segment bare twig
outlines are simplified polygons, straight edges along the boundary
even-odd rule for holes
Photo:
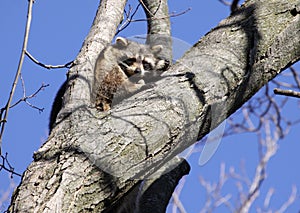
[[[172,195],[172,196],[174,203],[172,210],[172,212],[176,213],[178,208],[181,213],[186,213],[186,210],[185,210],[183,205],[179,198],[179,196],[182,190],[185,183],[186,178],[184,176],[180,182],[180,183],[176,188],[176,189]]]
[[[138,4],[138,6],[136,7],[134,11],[133,10],[131,6],[132,5],[127,6],[129,7],[128,12],[126,11],[124,11],[125,15],[125,20],[118,29],[116,33],[116,35],[120,33],[123,30],[128,27],[131,22],[133,22],[133,18],[135,14],[136,14],[138,10],[141,5],[142,4]],[[133,14],[132,12],[133,11]]]
[[[291,80],[290,83],[283,82],[279,82],[275,80],[272,80],[272,84],[273,83],[278,87],[286,87],[290,89],[287,89],[275,88],[273,92],[276,94],[281,95],[293,97],[300,98],[300,92],[298,92],[292,89],[300,89],[300,79],[299,75],[295,69],[292,66],[288,69],[291,71],[284,76],[291,77],[293,77],[294,82],[293,84]]]
[[[139,1],[147,12],[148,12],[148,14],[152,16],[153,18],[159,9],[161,5],[161,0],[157,8],[156,9],[156,10],[153,14],[144,3],[143,0],[139,0]]]
[[[294,187],[293,185],[291,194],[288,200],[282,205],[280,209],[275,212],[276,213],[282,213],[286,212],[287,208],[296,200],[297,194],[297,189],[295,185]]]
[[[264,125],[265,123],[265,130],[266,138],[262,139],[260,134],[258,135],[259,137],[259,152],[261,156],[261,158],[259,164],[257,165],[255,175],[251,185],[248,192],[247,198],[241,205],[238,212],[244,213],[248,212],[251,206],[258,196],[260,192],[260,188],[262,184],[266,177],[266,166],[270,159],[276,152],[278,147],[277,146],[277,142],[279,138],[279,134],[275,132],[275,134],[272,139],[270,124],[269,126],[269,121],[265,120]],[[263,147],[267,148],[266,149],[266,151],[263,155]]]
[[[184,14],[191,10],[191,8],[189,8],[181,12],[177,13],[173,12],[168,15],[169,16],[158,17],[154,17],[139,19],[133,19],[133,18],[137,12],[140,6],[145,4],[141,1],[140,1],[141,3],[136,7],[134,11],[132,9],[130,5],[129,4],[129,9],[127,13],[125,10],[125,20],[118,29],[116,33],[116,35],[120,33],[123,30],[128,27],[130,23],[134,22],[138,22],[147,21],[151,19],[152,20],[169,19],[167,18],[179,16]],[[153,16],[156,14],[150,13],[152,17]],[[145,10],[147,7],[144,6]],[[160,8],[158,7],[156,11]]]
[[[13,175],[16,175],[21,177],[22,175],[14,171],[14,169],[11,165],[8,160],[8,153],[6,153],[5,156],[0,155],[2,156],[0,156],[2,160],[2,162],[0,164],[0,172],[3,169],[9,172],[10,174],[11,172],[11,177],[12,179]]]
[[[22,68],[25,54],[27,47],[28,40],[31,22],[32,14],[32,8],[34,0],[29,0],[28,6],[27,19],[24,37],[23,45],[21,54],[19,62],[18,67],[12,87],[6,106],[4,117],[3,120],[1,117],[2,123],[0,135],[0,154],[1,156],[2,138],[4,132],[6,121],[7,123],[8,114],[11,102],[15,92],[16,87]]]
[[[287,97],[283,99],[278,99],[280,100],[275,99],[276,95],[270,91],[270,85],[265,85],[265,91],[264,95],[256,96],[249,100],[239,113],[243,114],[242,120],[240,117],[238,122],[231,117],[227,120],[227,123],[230,127],[226,129],[224,136],[227,136],[232,134],[248,132],[255,132],[259,131],[265,118],[269,118],[272,122],[274,124],[275,128],[279,128],[281,132],[285,132],[284,128],[289,129],[293,125],[299,122],[298,120],[286,120],[283,116],[282,118],[281,112],[289,99]],[[271,81],[277,86],[287,86],[291,88],[297,88],[297,85],[289,84],[285,84],[281,82]],[[297,73],[293,74],[292,72],[286,73],[289,77],[293,77],[297,82]]]
[[[293,97],[300,98],[300,92],[297,92],[293,90],[285,90],[277,88],[275,88],[274,91],[275,94],[287,96]]]
[[[294,67],[291,66],[290,69],[293,75],[295,81],[298,88],[300,89],[300,78],[298,74],[297,73],[297,72]]]
[[[219,0],[220,2],[227,6],[230,6],[232,4],[230,2],[223,0]]]
[[[229,172],[229,177],[236,179],[236,185],[238,192],[238,198],[241,202],[239,207],[233,212],[248,212],[253,203],[260,194],[260,189],[266,177],[266,166],[269,162],[272,156],[276,154],[278,140],[286,135],[289,131],[291,126],[299,122],[299,120],[295,120],[291,121],[286,119],[282,116],[281,112],[289,99],[287,97],[276,101],[275,96],[270,89],[270,85],[267,85],[262,95],[252,98],[242,109],[239,113],[242,115],[235,119],[239,120],[234,122],[232,118],[228,119],[227,123],[230,127],[226,131],[224,136],[244,132],[254,132],[257,134],[259,143],[259,150],[258,150],[260,161],[256,168],[256,171],[253,180],[249,181],[246,174],[239,175],[232,166]],[[206,189],[207,193],[207,198],[204,209],[204,212],[211,211],[218,201],[214,200],[211,194],[217,193],[216,187],[203,179],[199,180]],[[291,88],[298,88],[299,75],[293,68],[283,77],[293,77],[296,83],[292,83],[288,84],[280,82],[272,82],[279,86],[287,86]],[[269,207],[274,190],[270,189],[265,198],[264,203],[262,208],[257,208],[257,212],[266,212]],[[283,212],[293,201],[295,194],[293,190],[290,197],[282,206],[278,212]],[[227,196],[223,196],[223,199],[226,200]],[[248,191],[244,189],[248,187]]]
[[[279,81],[275,79],[274,80],[270,81],[278,87],[286,87],[292,89],[296,89],[300,88],[292,83],[290,83]]]
[[[51,69],[66,68],[71,68],[73,65],[73,61],[67,63],[63,65],[46,65],[40,62],[36,59],[26,50],[25,49],[25,53],[32,61],[38,65],[39,65],[47,69]]]
[[[271,198],[274,193],[274,188],[270,188],[268,191],[264,201],[264,206],[263,204],[264,208],[265,209],[269,208]]]
[[[17,105],[21,102],[23,102],[23,101],[28,105],[33,108],[38,110],[39,112],[43,112],[44,108],[40,108],[36,106],[35,106],[28,101],[28,99],[30,99],[34,97],[36,97],[37,94],[44,89],[44,88],[49,86],[49,84],[46,84],[42,83],[42,85],[32,94],[28,96],[27,97],[26,92],[25,83],[22,77],[22,75],[20,75],[20,77],[22,84],[23,93],[23,97],[19,99],[16,103],[12,104],[11,104],[10,108],[12,108]],[[2,108],[1,110],[3,110]]]
[[[230,202],[229,201],[233,195],[229,194],[222,196],[221,191],[224,185],[227,181],[228,180],[228,176],[225,172],[225,163],[220,164],[220,172],[219,179],[217,183],[212,184],[208,181],[206,181],[203,177],[199,177],[200,184],[205,188],[207,197],[206,200],[205,204],[201,211],[202,212],[214,212],[215,209],[220,206],[224,204],[230,211],[230,212],[234,212],[234,210]]]
[[[251,184],[251,182],[249,178],[245,172],[244,173],[245,168],[241,168],[242,174],[240,174],[236,172],[235,171],[234,167],[231,167],[229,171],[229,174],[231,178],[236,179],[239,183],[243,184],[242,183],[246,185],[246,186],[250,186]]]

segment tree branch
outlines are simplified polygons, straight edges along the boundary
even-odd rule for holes
[[[0,156],[2,160],[2,163],[0,160],[0,172],[2,169],[10,173],[11,174],[11,178],[14,176],[12,175],[16,175],[21,177],[21,174],[18,173],[14,171],[14,167],[12,167],[8,160],[8,153],[6,153],[5,156],[0,155],[2,156]]]
[[[293,90],[285,90],[277,88],[275,88],[274,91],[275,94],[287,96],[293,97],[300,98],[300,92],[297,92]]]
[[[22,69],[25,53],[26,52],[29,35],[30,28],[32,15],[32,8],[34,1],[35,0],[29,0],[28,3],[27,20],[25,30],[23,42],[23,45],[20,58],[19,61],[18,68],[16,72],[14,80],[10,94],[7,102],[6,105],[5,113],[3,119],[1,116],[0,120],[2,121],[1,125],[0,138],[0,156],[2,155],[1,151],[2,143],[2,139],[5,128],[5,125],[7,121],[9,109],[10,109],[11,102],[14,95],[16,86],[18,82],[20,74]]]
[[[25,53],[32,61],[38,65],[47,69],[51,69],[66,68],[71,68],[73,64],[73,61],[67,63],[63,65],[46,65],[42,63],[36,59],[27,51],[25,51]]]

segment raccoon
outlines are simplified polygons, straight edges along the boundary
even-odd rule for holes
[[[158,57],[158,55],[162,50],[164,48],[160,45],[151,46],[137,43],[118,36],[115,44],[107,47],[99,54],[94,71],[94,79],[92,91],[92,104],[102,111],[106,111],[110,109],[113,101],[116,103],[131,95],[147,83],[152,82],[158,79],[161,73],[167,69],[169,65],[168,61]],[[56,125],[56,119],[58,114],[62,107],[63,102],[62,98],[67,88],[67,80],[59,90],[55,98],[50,115],[49,126],[49,133]]]
[[[162,51],[163,47],[160,45],[149,46],[149,45],[142,44],[128,40],[122,37],[116,38],[116,43],[105,48],[99,55],[95,65],[92,101],[98,110],[105,111],[110,110],[113,102],[117,103],[136,92],[147,83],[157,80],[162,72],[166,70],[169,65],[168,61],[157,56]]]

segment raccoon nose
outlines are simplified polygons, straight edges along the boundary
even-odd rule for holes
[[[138,74],[142,72],[143,71],[139,68],[136,68],[135,71],[136,74]]]

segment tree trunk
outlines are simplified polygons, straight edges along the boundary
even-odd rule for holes
[[[47,141],[34,155],[34,160],[25,172],[20,185],[14,193],[8,212],[118,212],[156,212],[164,212],[169,198],[180,177],[190,171],[186,161],[173,157],[204,136],[240,107],[264,85],[287,67],[300,59],[300,0],[250,0],[202,38],[178,61],[165,73],[163,78],[150,87],[127,99],[108,112],[99,112],[90,105],[90,98],[94,64],[97,56],[104,46],[111,41],[122,16],[125,0],[102,0],[90,33],[86,39],[73,67],[69,72],[68,88],[64,96],[64,106],[57,119],[58,124],[52,131]]]

